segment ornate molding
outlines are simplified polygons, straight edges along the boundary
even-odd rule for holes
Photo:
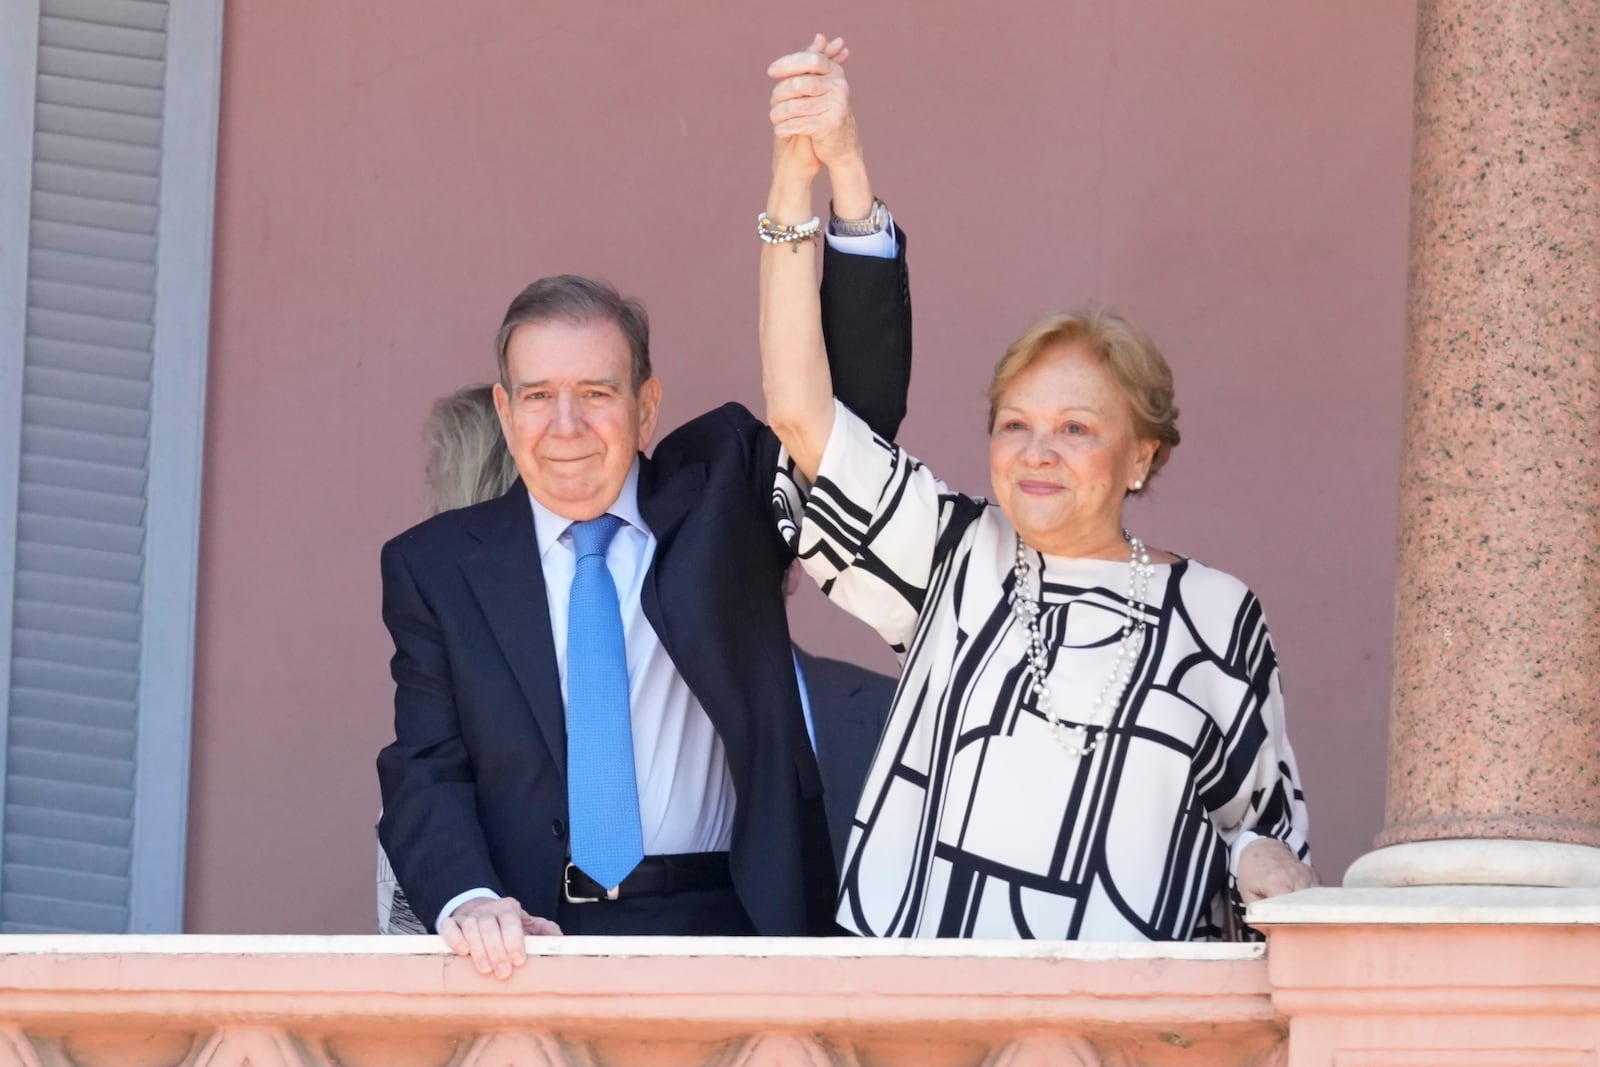
[[[261,1027],[229,1027],[217,1031],[195,1046],[183,1063],[183,1067],[335,1067],[317,1043],[305,1041],[284,1030]]]
[[[19,1027],[0,1025],[0,1067],[47,1067],[42,1062],[32,1042]]]
[[[827,1043],[811,1035],[775,1034],[759,1034],[743,1040],[731,1043],[717,1056],[707,1063],[705,1067],[859,1067],[858,1060],[850,1046]]]
[[[585,1045],[563,1043],[552,1034],[540,1032],[495,1031],[479,1035],[465,1047],[460,1057],[453,1061],[450,1067],[595,1067],[595,1059]]]
[[[1089,1041],[1079,1036],[1052,1034],[1034,1034],[1007,1043],[993,1050],[983,1062],[983,1067],[1121,1067],[1109,1063]]]

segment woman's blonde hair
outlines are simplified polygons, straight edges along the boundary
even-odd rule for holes
[[[503,495],[519,475],[506,446],[494,402],[492,385],[473,385],[436,400],[424,429],[428,450],[425,477],[429,515],[462,507]]]
[[[1145,481],[1160,470],[1180,441],[1171,369],[1152,340],[1122,315],[1103,309],[1050,314],[1036,321],[1010,346],[997,364],[988,390],[988,430],[992,432],[1001,396],[1017,376],[1048,352],[1064,347],[1074,347],[1099,355],[1131,407],[1136,436],[1159,443]]]

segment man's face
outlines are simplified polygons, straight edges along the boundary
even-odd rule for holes
[[[605,514],[621,492],[635,455],[650,442],[658,412],[661,385],[653,378],[633,389],[629,343],[613,321],[576,323],[557,319],[517,326],[507,345],[508,385],[496,384],[495,402],[508,447],[526,487],[539,502],[555,514],[578,522]]]

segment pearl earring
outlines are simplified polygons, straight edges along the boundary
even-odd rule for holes
[[[1136,479],[1131,489],[1136,492],[1142,490],[1145,484],[1143,479]]]

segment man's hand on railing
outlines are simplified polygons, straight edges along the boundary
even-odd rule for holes
[[[439,926],[438,932],[457,956],[470,956],[479,973],[505,979],[526,962],[524,936],[558,936],[563,932],[555,922],[526,913],[514,898],[473,898],[458,906]]]

